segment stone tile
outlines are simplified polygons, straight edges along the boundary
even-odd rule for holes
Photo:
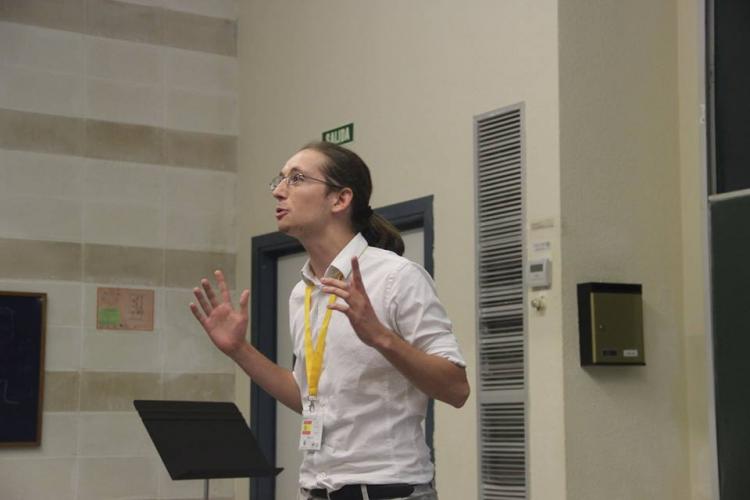
[[[157,373],[161,371],[162,359],[160,344],[160,334],[155,331],[126,331],[104,330],[87,330],[84,334],[83,342],[82,365],[84,370],[95,371]]]
[[[79,410],[79,400],[80,374],[76,371],[47,371],[45,374],[44,384],[43,407],[45,412],[70,412]]]
[[[38,197],[5,195],[0,201],[0,211],[3,215],[0,221],[0,230],[6,237],[33,240],[50,240],[76,242],[81,242],[81,203],[77,200]]]
[[[233,136],[192,132],[173,130],[164,130],[165,149],[167,164],[177,166],[185,166],[236,172],[237,168],[237,138]]]
[[[78,430],[78,418],[76,413],[43,413],[42,434],[42,439],[40,447],[32,448],[0,448],[0,468],[3,459],[14,458],[32,459],[47,458],[74,457],[76,453],[76,442]],[[0,492],[5,492],[1,487]]]
[[[45,368],[50,371],[78,371],[81,367],[81,348],[82,336],[80,327],[73,327],[51,326],[48,325],[46,331],[45,364]],[[48,298],[48,305],[50,301]]]
[[[196,496],[192,495],[187,497],[175,497],[171,496],[167,497],[160,497],[160,500],[203,500],[203,492],[200,496]],[[217,496],[211,493],[211,500],[235,500],[234,495],[228,496]],[[213,491],[213,485],[214,481],[211,481],[211,491]],[[219,481],[228,481],[225,479],[219,479]],[[184,482],[183,480],[179,482]]]
[[[85,0],[3,0],[3,7],[0,11],[0,19],[26,24],[41,26],[54,29],[78,32],[82,31],[85,17]]]
[[[201,326],[195,319],[189,309],[189,304],[196,301],[191,289],[183,288],[185,289],[165,289],[164,293],[162,330],[165,336],[173,334],[170,329],[182,332],[182,334],[201,337],[206,335]],[[239,302],[240,291],[232,291],[232,300],[235,307]]]
[[[162,7],[163,0],[121,0],[127,3],[158,8],[158,7]]]
[[[84,241],[98,244],[161,248],[164,243],[164,232],[161,207],[152,205],[145,205],[138,203],[116,201],[114,202],[89,202],[84,205],[83,229]]]
[[[112,0],[87,0],[87,18],[86,33],[109,38],[121,39],[153,44],[161,44],[163,39],[162,34],[162,22],[163,9]]]
[[[10,167],[9,168],[7,157],[9,153],[16,153],[16,152],[3,149],[0,149],[0,196],[10,192],[7,188],[8,179]]]
[[[163,123],[164,109],[164,100],[162,88],[158,85],[148,85],[111,81],[99,79],[88,79],[86,99],[89,118],[112,121],[113,122],[158,126]]]
[[[38,292],[47,294],[47,327],[61,326],[80,327],[81,323],[81,306],[82,285],[77,282],[70,283],[29,280],[9,280],[5,279],[0,282],[0,289],[7,291]]]
[[[87,202],[116,202],[114,201],[137,203],[154,207],[160,207],[162,203],[162,188],[164,171],[174,169],[155,165],[148,165],[125,162],[119,162],[97,159],[87,159],[84,163],[81,186],[81,198]]]
[[[163,17],[163,40],[165,45],[184,49],[214,53],[222,55],[237,56],[237,25],[235,21],[231,20],[205,16],[191,13],[165,10]]]
[[[73,456],[69,458],[7,458],[0,458],[0,490],[3,500],[21,500],[40,499],[73,500],[75,496],[74,488],[76,473],[76,460]]]
[[[197,51],[233,56],[237,55],[237,21],[223,16],[207,16],[197,12],[207,10],[208,4],[201,6],[194,1],[184,9],[166,10],[159,7],[160,2],[103,0],[5,0],[0,6],[0,20],[109,38],[152,44],[162,44]],[[232,6],[220,6],[220,14],[231,11]]]
[[[164,202],[167,207],[182,208],[188,211],[194,210],[207,211],[223,210],[234,207],[234,186],[237,182],[237,173],[188,168],[169,168],[164,171]]]
[[[239,87],[238,78],[238,60],[234,58],[197,52],[178,49],[165,49],[164,54],[165,82],[168,88],[190,89],[212,93],[226,93],[236,95]]]
[[[41,287],[48,295],[48,305],[47,309],[48,325],[52,325],[80,327],[82,319],[82,307],[81,303],[82,297],[82,286],[80,282],[66,283],[52,283],[48,282],[42,284]]]
[[[0,109],[0,147],[8,149],[64,154],[69,155],[81,155],[83,151],[84,139],[84,123],[82,119],[4,109]]]
[[[163,5],[166,9],[185,12],[207,16],[236,20],[239,15],[239,8],[237,0],[163,0]]]
[[[82,276],[81,269],[81,245],[77,243],[26,240],[0,239],[0,276],[6,279],[28,279],[80,281]]]
[[[157,498],[157,459],[140,457],[103,458],[80,458],[79,464],[78,500],[122,499],[127,498],[138,499]]]
[[[83,38],[81,34],[0,21],[0,62],[7,64],[16,64],[43,70],[79,75],[84,74]]]
[[[167,94],[166,105],[166,119],[165,124],[167,128],[201,132],[236,135],[238,131],[238,107],[237,100],[234,96],[220,95],[213,95],[184,90],[173,90]]]
[[[197,321],[193,320],[197,326],[187,330],[167,327],[164,332],[165,337],[164,358],[164,372],[216,373],[234,374],[235,364],[214,345],[208,336],[202,329]],[[188,310],[186,315],[193,316]]]
[[[234,218],[231,213],[227,214],[220,211],[203,212],[199,211],[188,212],[184,209],[174,209],[168,208],[166,212],[165,235],[167,247],[198,251],[221,252],[235,252],[235,235]]]
[[[100,286],[109,287],[109,284],[104,285],[98,284],[87,284],[83,286],[84,290],[83,295],[83,326],[84,330],[96,330],[97,326],[97,290]]]
[[[0,150],[0,171],[4,172],[0,192],[16,195],[28,195],[59,198],[79,199],[81,194],[80,187],[83,160],[77,157],[20,151]]]
[[[92,283],[149,286],[159,286],[163,283],[164,267],[164,250],[156,249],[105,245],[85,244],[83,249],[84,259],[84,281]]]
[[[134,412],[124,412],[80,413],[80,427],[86,431],[81,433],[78,440],[78,454],[83,457],[115,457],[119,456],[136,457],[156,457],[157,452],[138,414]]]
[[[236,254],[213,252],[204,252],[167,249],[165,257],[165,286],[172,288],[186,288],[191,289],[199,284],[201,278],[206,277],[213,279],[214,270],[219,269],[223,271],[230,289],[234,288],[234,281]]]
[[[200,324],[195,319],[189,309],[189,304],[196,301],[192,291],[187,289],[167,289],[164,293],[165,298],[164,303],[164,323],[165,325],[163,329],[165,345],[168,343],[168,337],[175,334],[186,335],[197,337],[206,335]],[[167,352],[165,346],[165,355],[170,356]]]
[[[203,500],[202,492],[201,495],[197,496],[193,495],[184,497],[176,497],[172,496],[166,497],[162,496],[159,500]],[[235,500],[235,495],[227,496],[217,496],[212,493],[210,495],[211,500]],[[214,481],[211,481],[210,489],[213,491],[213,485]],[[217,480],[220,481],[228,481],[226,480]],[[180,483],[186,481],[179,481]]]
[[[0,64],[0,107],[24,111],[79,117],[83,117],[83,90],[84,86],[83,77],[79,75],[54,73],[48,71],[8,64]]]
[[[128,161],[141,163],[164,164],[163,130],[156,127],[91,120],[86,120],[86,156],[94,158]]]
[[[195,374],[185,373],[181,374],[169,373],[164,373],[164,400],[210,401],[232,401],[234,398],[234,374]]]
[[[146,44],[95,37],[86,37],[86,63],[87,76],[107,79],[122,82],[127,82],[156,85],[161,83],[163,78],[163,64],[160,47]]]
[[[162,391],[161,376],[157,373],[92,372],[83,371],[81,378],[81,411],[133,411],[133,399],[162,399]]]

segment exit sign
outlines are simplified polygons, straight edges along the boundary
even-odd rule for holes
[[[334,129],[323,132],[322,137],[323,141],[335,144],[342,144],[347,143],[353,141],[353,123],[351,123]]]

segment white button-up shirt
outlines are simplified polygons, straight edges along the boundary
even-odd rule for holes
[[[422,427],[429,399],[376,350],[366,345],[358,338],[345,314],[333,311],[327,337],[316,411],[323,415],[324,422],[321,451],[305,451],[300,471],[300,487],[305,488],[326,488],[333,491],[347,484],[427,483],[432,480],[434,473]],[[364,237],[358,233],[337,256],[325,273],[326,277],[348,278],[351,271],[351,257],[358,256],[364,285],[377,317],[385,326],[422,351],[445,358],[460,366],[465,366],[445,310],[438,299],[432,278],[421,266],[391,252],[368,245]],[[326,310],[328,295],[321,291],[321,283],[312,273],[308,261],[302,270],[302,278],[290,295],[290,327],[296,360],[293,372],[305,403],[308,392],[305,364],[304,339],[304,305],[305,289],[308,284],[314,285],[310,320],[315,341]]]

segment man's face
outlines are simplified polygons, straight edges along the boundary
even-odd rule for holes
[[[276,201],[276,217],[278,230],[296,238],[317,232],[329,222],[330,214],[330,205],[335,197],[332,193],[328,193],[329,188],[326,184],[314,181],[308,178],[325,179],[322,167],[326,160],[325,156],[315,150],[302,150],[289,159],[279,173],[285,177],[298,173],[303,174],[307,179],[295,185],[289,185],[286,181],[282,181],[272,193]]]

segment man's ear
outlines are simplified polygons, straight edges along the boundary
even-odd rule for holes
[[[345,187],[336,192],[332,193],[335,197],[334,203],[332,209],[335,212],[342,212],[348,209],[351,205],[353,198],[353,193],[351,189],[347,187]]]

